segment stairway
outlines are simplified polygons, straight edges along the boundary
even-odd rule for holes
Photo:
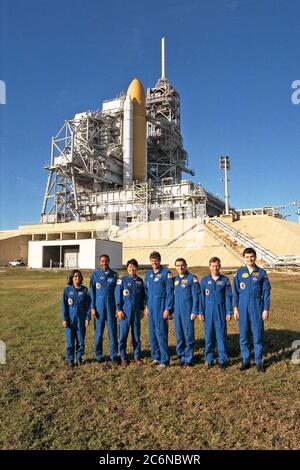
[[[296,265],[300,262],[299,257],[279,257],[275,254],[258,243],[249,235],[236,230],[221,220],[216,218],[212,218],[206,227],[209,231],[221,240],[237,254],[242,258],[242,253],[245,247],[250,247],[256,250],[258,259],[262,260],[267,266],[285,266]]]

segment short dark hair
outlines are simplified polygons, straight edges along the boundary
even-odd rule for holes
[[[257,255],[255,249],[251,247],[248,247],[244,249],[243,253],[243,257],[247,254],[253,254],[255,257],[256,259]]]
[[[177,258],[175,261],[175,266],[177,262],[183,262],[187,267],[187,263],[185,259],[183,258]]]
[[[102,257],[105,257],[109,262],[110,260],[110,259],[109,255],[105,254],[101,254],[99,257],[99,261]]]
[[[221,266],[221,260],[217,257],[211,257],[209,261],[209,265],[212,263],[219,263]]]
[[[68,285],[73,285],[73,279],[76,273],[79,273],[81,278],[81,284],[83,281],[83,277],[81,271],[77,269],[74,269],[70,274],[68,278],[67,277]]]
[[[126,267],[128,268],[129,265],[132,265],[136,267],[137,269],[138,267],[138,263],[136,259],[131,259],[127,261]]]
[[[152,259],[159,259],[157,260],[161,261],[161,256],[159,252],[155,251],[154,251],[152,252],[151,252],[149,257],[150,261]]]

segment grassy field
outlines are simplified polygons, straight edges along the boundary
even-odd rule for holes
[[[145,364],[138,369],[133,363],[125,370],[107,363],[100,365],[93,360],[93,325],[88,328],[86,346],[86,364],[82,367],[68,370],[65,365],[65,336],[61,324],[60,299],[67,273],[28,271],[16,268],[0,272],[1,294],[0,339],[7,343],[7,365],[0,365],[0,449],[239,449],[294,449],[299,447],[299,392],[300,366],[291,363],[292,341],[300,339],[299,326],[300,310],[299,277],[272,275],[272,300],[271,319],[267,322],[265,363],[267,367],[266,374],[258,374],[254,367],[244,373],[239,372],[240,361],[237,324],[233,319],[228,326],[228,341],[231,366],[224,372],[216,367],[209,371],[203,366],[203,324],[196,322],[196,366],[186,369],[177,367],[173,323],[170,321],[170,343],[172,350],[172,366],[160,373],[151,367],[146,321],[142,320],[142,339]],[[196,268],[192,272],[200,276],[205,270]],[[89,273],[85,273],[85,284],[89,285]],[[108,352],[107,337],[104,350]]]

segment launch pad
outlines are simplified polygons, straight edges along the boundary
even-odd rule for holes
[[[179,255],[185,258],[189,266],[205,266],[213,255],[221,258],[223,267],[237,267],[243,262],[242,253],[246,246],[255,248],[260,262],[273,269],[298,269],[300,265],[299,249],[300,227],[279,218],[275,207],[235,210],[229,208],[228,194],[225,202],[188,178],[195,173],[190,167],[181,132],[180,105],[180,95],[165,75],[165,42],[163,38],[162,43],[162,74],[155,86],[145,91],[139,79],[133,79],[127,90],[113,99],[104,101],[100,110],[77,113],[73,118],[66,120],[52,141],[50,162],[46,167],[48,175],[39,224],[19,226],[16,230],[0,231],[0,266],[6,266],[10,260],[20,258],[31,267],[87,268],[94,269],[98,263],[97,256],[104,249],[114,260],[115,266],[125,265],[128,259],[135,257],[141,265],[148,265],[150,251],[159,249],[164,263],[172,266]]]
[[[212,216],[221,214],[224,210],[224,201],[204,189],[201,185],[182,178],[183,173],[194,175],[193,170],[188,167],[188,155],[183,146],[180,124],[180,95],[165,75],[165,42],[163,37],[162,42],[162,74],[155,87],[147,89],[146,97],[141,83],[136,77],[130,84],[127,91],[114,99],[103,102],[102,110],[81,113],[66,121],[56,136],[52,138],[51,155],[51,163],[45,168],[49,171],[41,215],[40,223],[53,223],[101,220],[108,218],[115,224],[167,219],[201,219],[207,215]]]

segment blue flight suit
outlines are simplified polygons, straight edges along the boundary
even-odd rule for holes
[[[172,313],[173,307],[173,274],[166,268],[161,266],[158,272],[156,273],[151,269],[146,273],[144,282],[146,299],[148,310],[148,316],[149,336],[152,359],[159,361],[163,364],[168,365],[170,360],[170,352],[168,346],[168,320],[163,319],[163,313],[165,309]]]
[[[66,351],[67,361],[70,362],[74,360],[75,348],[75,341],[76,343],[76,356],[78,361],[83,356],[85,345],[85,334],[86,332],[85,321],[90,319],[90,298],[88,290],[85,286],[81,285],[79,289],[77,289],[71,284],[64,288],[62,299],[62,320],[67,322],[67,328],[65,328],[66,336]]]
[[[194,322],[190,318],[191,314],[199,315],[200,286],[197,277],[187,271],[181,278],[178,274],[174,280],[174,324],[176,339],[176,351],[178,356],[181,360],[181,364],[192,364],[193,360],[195,343],[194,326]]]
[[[214,360],[215,339],[217,343],[218,355],[218,361],[219,365],[226,364],[228,359],[227,348],[227,330],[226,315],[232,315],[232,291],[230,282],[227,276],[220,274],[215,282],[210,274],[203,277],[201,281],[201,293],[200,314],[205,316],[204,330],[205,332],[205,362],[212,365]]]
[[[233,283],[233,299],[234,307],[238,307],[239,313],[240,347],[243,363],[250,363],[250,353],[251,355],[250,341],[251,329],[253,336],[255,362],[257,366],[262,363],[264,331],[264,322],[262,318],[262,311],[270,309],[270,296],[271,286],[266,271],[255,265],[251,275],[247,267],[242,267],[236,272]]]
[[[119,353],[122,361],[126,359],[126,350],[128,334],[131,327],[134,358],[137,359],[141,357],[140,321],[141,313],[144,309],[145,305],[145,293],[143,281],[139,276],[133,277],[128,274],[117,280],[115,295],[117,310],[123,311],[125,318],[120,320],[119,324],[120,328]]]
[[[110,347],[110,356],[111,360],[115,360],[117,356],[118,352],[117,323],[116,315],[115,292],[116,283],[118,278],[118,273],[110,269],[107,274],[100,268],[99,268],[92,273],[90,283],[91,309],[92,308],[96,309],[96,314],[94,322],[95,335],[94,336],[94,351],[96,359],[100,361],[103,359],[103,336],[106,322],[107,322]]]

